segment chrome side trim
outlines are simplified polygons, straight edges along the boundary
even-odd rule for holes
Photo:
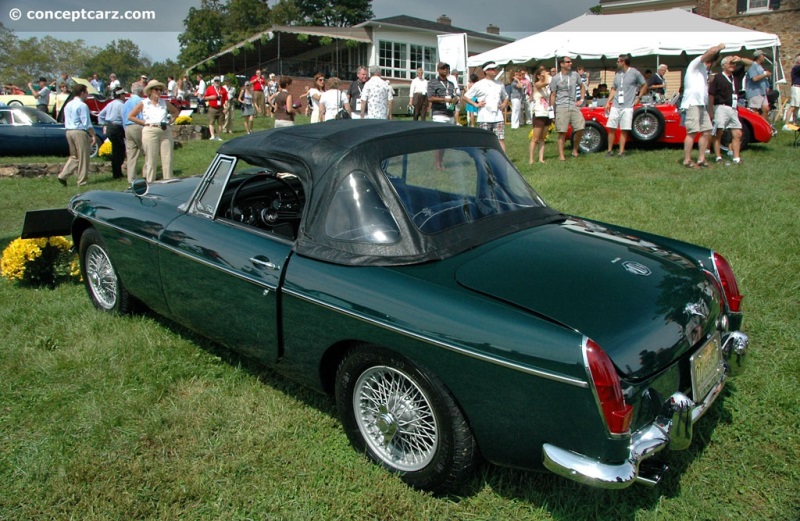
[[[390,331],[446,349],[453,352],[527,374],[582,388],[589,388],[588,382],[577,378],[538,369],[472,351],[463,347],[441,341],[422,334],[412,332],[365,315],[348,310],[295,291],[283,288],[283,293],[325,308],[330,310]]]

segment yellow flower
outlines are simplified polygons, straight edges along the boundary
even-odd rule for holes
[[[112,144],[107,138],[100,147],[98,151],[98,156],[105,160],[110,160],[112,157]]]
[[[180,117],[176,118],[175,123],[177,125],[188,125],[192,124],[192,118],[189,116],[178,116]]]
[[[61,281],[71,278],[80,278],[79,269],[76,277],[74,273],[74,268],[71,264],[76,256],[70,252],[72,244],[69,239],[62,237],[52,237],[48,238],[26,239],[19,238],[12,241],[4,251],[0,263],[0,275],[14,282],[32,285],[46,285],[52,287]]]

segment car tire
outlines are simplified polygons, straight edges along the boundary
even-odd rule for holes
[[[18,100],[12,100],[8,102],[8,106],[15,107],[20,107],[24,106],[23,102]]]
[[[752,133],[749,125],[746,121],[742,121],[742,134],[740,146],[740,151],[745,150],[748,146],[751,140]],[[732,140],[732,135],[730,129],[725,129],[722,134],[721,141],[722,146],[728,148]]]
[[[605,127],[594,121],[587,121],[583,132],[582,139],[579,145],[580,152],[585,154],[590,153],[595,153],[606,149],[608,136]],[[574,140],[574,132],[570,140]]]
[[[90,146],[90,158],[94,158],[98,155],[100,146],[102,145],[102,143],[98,143],[98,139],[96,139],[94,143]]]
[[[93,228],[89,228],[81,235],[79,253],[81,274],[88,294],[94,306],[104,312],[129,313],[133,308],[133,300],[125,288],[111,260],[103,240],[99,233]]]
[[[352,445],[357,449],[366,453],[370,459],[392,472],[399,474],[402,480],[414,488],[439,493],[456,490],[473,472],[479,458],[477,446],[465,416],[441,381],[406,358],[390,351],[364,345],[348,353],[338,368],[336,384],[336,402],[344,429]]]
[[[644,109],[640,108],[633,113],[632,122],[631,134],[637,141],[646,143],[655,141],[661,137],[665,128],[665,121],[663,116],[657,109],[653,108]]]

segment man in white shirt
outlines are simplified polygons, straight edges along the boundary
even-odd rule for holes
[[[380,67],[376,65],[372,65],[369,69],[371,78],[365,83],[361,96],[362,101],[360,111],[361,119],[392,119],[392,103],[393,97],[391,88],[387,82],[381,78],[380,72]]]
[[[96,135],[90,117],[90,111],[85,101],[88,96],[88,90],[85,84],[77,84],[73,89],[74,98],[64,107],[64,123],[66,130],[66,135],[69,146],[70,156],[66,163],[57,177],[62,186],[67,186],[66,178],[73,175],[77,169],[77,182],[79,187],[88,184],[88,175],[91,147],[96,141]]]
[[[425,121],[427,116],[428,102],[427,93],[428,81],[424,79],[424,72],[421,67],[416,70],[416,77],[411,83],[409,92],[410,102],[413,112],[413,120],[416,121],[420,120]]]
[[[707,50],[704,54],[692,60],[687,68],[683,85],[683,95],[680,108],[682,115],[682,123],[686,130],[686,136],[684,140],[684,156],[683,165],[689,168],[695,169],[708,166],[705,156],[706,150],[709,142],[712,125],[708,109],[708,73],[719,58],[719,54],[725,47],[724,42]],[[698,159],[696,163],[690,160],[695,138],[698,132],[701,133],[698,143]]]
[[[488,61],[483,67],[485,77],[472,85],[462,97],[463,101],[478,108],[477,122],[480,129],[492,131],[497,137],[502,149],[506,151],[504,140],[505,118],[504,113],[509,101],[507,93],[503,85],[496,81],[497,72],[497,63]],[[478,98],[476,103],[472,98]]]

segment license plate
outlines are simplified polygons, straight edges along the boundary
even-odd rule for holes
[[[693,393],[693,399],[697,402],[702,401],[722,376],[724,369],[722,358],[721,344],[719,335],[715,335],[700,349],[690,358],[691,373]]]

